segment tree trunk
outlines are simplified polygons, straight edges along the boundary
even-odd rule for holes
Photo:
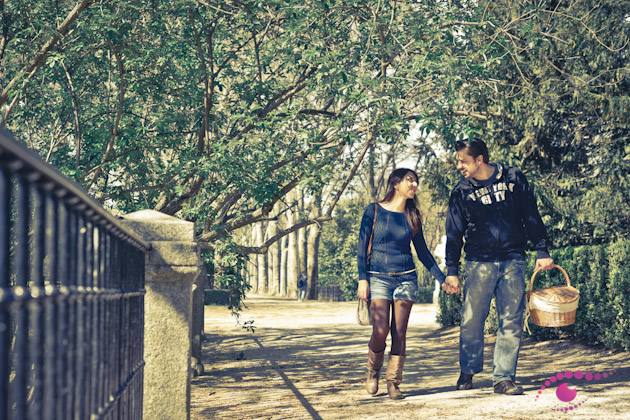
[[[297,297],[297,281],[299,266],[299,258],[297,236],[297,232],[293,232],[288,235],[287,273],[286,279],[287,283],[287,292],[286,296],[292,298]],[[287,218],[287,226],[291,226],[296,223],[299,215],[294,207],[286,212]],[[293,200],[291,204],[296,203]]]
[[[278,293],[278,276],[277,278],[279,264],[278,259],[278,253],[277,251],[278,247],[277,243],[270,246],[268,253],[268,295],[272,296],[276,296]]]
[[[302,273],[307,271],[307,258],[308,260],[307,245],[308,247],[306,235],[307,235],[306,228],[302,228],[304,229],[300,229],[295,233],[297,234],[298,262],[298,274]],[[296,191],[298,195],[298,217],[297,221],[300,219],[304,219],[305,212],[304,193],[303,189],[300,188]]]
[[[272,296],[276,296],[279,294],[280,284],[280,246],[279,242],[276,242],[270,246],[268,251],[269,267],[268,294]],[[268,237],[273,237],[278,231],[277,222],[273,221],[268,224]]]
[[[268,282],[267,263],[267,253],[263,254],[257,254],[256,257],[258,267],[257,268],[257,293],[263,294],[267,293]],[[261,246],[265,242],[265,238],[263,232],[263,223],[256,223],[255,228],[256,235],[257,241],[257,246]]]
[[[286,236],[280,240],[280,273],[279,296],[283,297],[287,295],[287,270],[288,248],[288,237]]]
[[[315,224],[309,227],[308,242],[308,264],[307,268],[308,282],[308,299],[317,299],[318,275],[319,247],[321,233],[321,229],[319,225]]]
[[[314,224],[308,227],[307,240],[307,272],[308,280],[307,299],[317,299],[318,276],[319,254],[319,246],[321,235],[321,226],[318,224]],[[321,216],[321,193],[317,192],[313,197],[310,207],[310,218],[316,218]]]
[[[251,255],[250,258],[250,284],[252,293],[257,293],[258,289],[258,260],[257,255]],[[249,235],[252,246],[256,246],[259,242],[258,237],[258,232],[254,227]]]
[[[371,202],[375,202],[377,199],[377,187],[375,181],[375,147],[374,143],[371,143],[369,148],[368,163],[368,184],[370,200]]]

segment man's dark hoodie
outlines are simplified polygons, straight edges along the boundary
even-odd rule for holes
[[[457,276],[462,246],[465,238],[465,260],[478,261],[499,261],[524,257],[528,238],[532,241],[539,258],[549,258],[546,240],[546,230],[537,208],[536,201],[523,174],[519,169],[499,164],[490,164],[495,170],[493,176],[484,181],[462,178],[451,194],[446,223],[446,233],[447,237],[446,254],[447,276]]]

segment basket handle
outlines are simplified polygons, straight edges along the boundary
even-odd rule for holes
[[[554,264],[552,268],[557,268],[562,271],[565,277],[567,284],[567,286],[571,286],[571,283],[569,277],[567,273],[563,268],[558,265]],[[529,293],[531,293],[533,289],[533,285],[534,279],[539,272],[542,270],[538,269],[534,271],[530,280],[530,286]]]

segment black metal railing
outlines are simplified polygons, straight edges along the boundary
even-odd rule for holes
[[[144,253],[150,246],[126,230],[106,211],[77,186],[16,141],[8,131],[0,127],[0,419],[20,420],[25,419],[142,419],[142,403],[144,315]]]

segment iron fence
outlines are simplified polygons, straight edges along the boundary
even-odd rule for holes
[[[331,301],[335,302],[344,300],[342,291],[339,285],[329,285],[327,286],[321,286],[317,287],[317,299],[320,301]]]
[[[0,127],[0,419],[20,420],[27,419],[142,419],[142,403],[144,314],[144,253],[150,246],[125,230],[114,218],[77,186],[16,141],[8,131]]]

